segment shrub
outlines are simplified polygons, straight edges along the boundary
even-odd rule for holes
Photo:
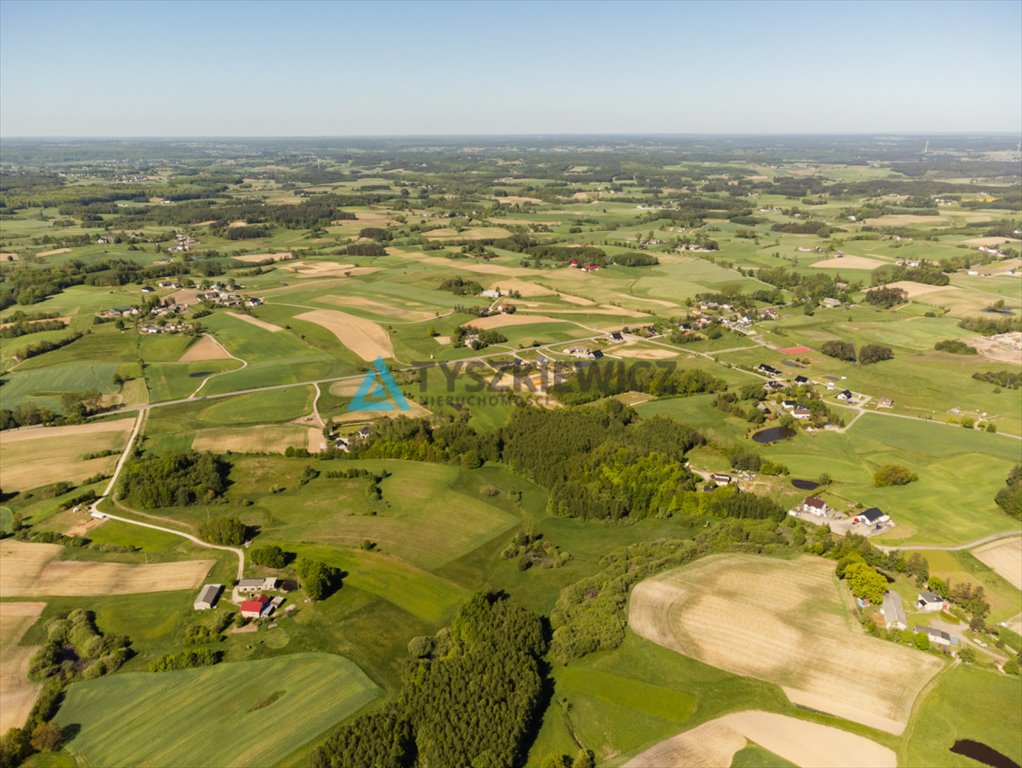
[[[892,464],[888,464],[877,469],[874,473],[874,487],[882,487],[906,485],[919,479],[918,475],[912,472],[904,466]]]

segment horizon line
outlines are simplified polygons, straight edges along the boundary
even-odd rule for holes
[[[1007,130],[984,129],[935,131],[910,130],[890,131],[886,130],[841,132],[836,131],[800,132],[769,131],[721,132],[552,132],[492,133],[328,134],[148,134],[126,135],[94,134],[85,135],[67,134],[37,134],[0,135],[0,141],[19,140],[199,140],[222,139],[455,139],[482,138],[653,138],[804,137],[949,136],[1022,136],[1022,128]]]

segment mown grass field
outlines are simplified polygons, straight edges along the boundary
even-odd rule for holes
[[[1019,678],[968,666],[957,666],[945,672],[925,695],[917,709],[912,723],[899,750],[899,764],[910,766],[949,766],[980,765],[968,758],[949,752],[950,748],[958,739],[969,739],[986,744],[1018,763],[1022,763],[1022,712],[1019,707]]]
[[[1018,525],[995,505],[993,499],[1019,455],[1019,442],[1011,438],[939,424],[867,414],[843,433],[799,434],[796,438],[766,447],[762,453],[790,468],[793,477],[815,478],[825,471],[836,481],[829,491],[849,503],[880,507],[893,518],[897,526],[882,538],[893,542],[948,544],[965,543],[989,534],[1010,530]],[[904,487],[873,488],[872,471],[887,463],[902,464],[918,474],[919,480]]]
[[[338,655],[306,653],[271,659],[174,672],[125,674],[71,685],[57,719],[63,728],[76,723],[82,730],[65,748],[88,765],[143,765],[177,768],[183,765],[274,766],[298,748],[350,716],[378,697],[380,689],[354,664]]]

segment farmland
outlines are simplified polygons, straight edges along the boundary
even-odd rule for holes
[[[147,765],[173,767],[183,765],[274,766],[307,742],[377,698],[380,690],[353,664],[342,657],[323,654],[292,654],[285,658],[228,664],[205,670],[188,670],[158,674],[137,673],[72,685],[59,721],[64,724],[79,723],[82,733],[68,744],[68,751],[91,764],[110,765],[141,760]],[[301,707],[302,717],[289,717],[295,707]]]
[[[23,635],[37,619],[45,607],[45,603],[31,602],[1,602],[0,607],[0,641],[3,645],[4,652],[0,666],[0,727],[5,733],[9,728],[22,726],[34,703],[39,686],[29,681],[28,676],[29,662],[36,649],[32,646],[21,644]]]
[[[961,765],[948,750],[955,738],[977,739],[1018,760],[1013,656],[1019,650],[1018,536],[967,549],[973,540],[1019,530],[1003,489],[1020,457],[1018,175],[991,137],[942,139],[940,154],[924,158],[906,137],[751,141],[13,143],[3,172],[17,183],[0,193],[0,617],[22,608],[17,626],[3,618],[4,708],[26,716],[41,686],[26,683],[31,650],[48,642],[49,624],[86,610],[101,633],[130,639],[131,656],[99,679],[70,681],[53,720],[71,728],[57,751],[28,758],[28,765],[304,765],[341,732],[372,741],[376,714],[404,709],[421,755],[435,747],[424,712],[441,711],[464,690],[446,691],[438,681],[478,650],[459,613],[479,593],[530,613],[548,629],[529,641],[540,663],[541,690],[521,716],[530,723],[514,757],[486,764],[559,765],[590,749],[597,765]],[[861,554],[909,606],[928,585],[907,571],[912,553],[959,598],[937,617],[910,611],[909,630],[930,620],[961,638],[955,663],[893,635],[834,575],[836,560]],[[878,507],[895,521],[868,538],[846,537],[784,514],[811,493],[841,515]],[[270,619],[241,620],[233,593],[237,551],[199,547],[224,534],[242,555],[244,577],[278,579],[283,603]],[[171,492],[121,498],[117,478],[98,510],[126,519],[99,521],[80,510],[80,494],[103,494],[121,454],[130,471],[147,466],[152,488]],[[214,650],[218,663],[204,668],[152,673],[168,656]],[[409,407],[388,386],[372,391],[380,410],[352,405],[367,384],[389,383],[374,362],[381,357]],[[205,582],[227,587],[212,611],[194,611],[191,603]],[[310,586],[309,561],[336,569],[336,583],[325,594]],[[877,487],[875,471],[904,466],[908,483]],[[512,670],[500,652],[487,652],[487,683]],[[790,428],[790,437],[766,445],[750,438],[770,426]],[[591,392],[606,370],[629,376],[622,386]],[[982,586],[979,623],[959,590]],[[436,699],[409,705],[411,680]],[[795,406],[814,407],[811,421],[797,421]]]
[[[862,637],[853,629],[826,563],[767,561],[745,558],[727,557],[703,560],[699,565],[670,572],[640,584],[632,595],[628,620],[634,631],[656,643],[736,673],[754,676],[782,685],[792,701],[894,733],[903,731],[917,695],[941,665],[909,650]],[[750,652],[737,657],[728,650],[739,646]],[[765,590],[770,596],[770,606],[759,605]]]

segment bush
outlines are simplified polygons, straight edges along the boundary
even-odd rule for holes
[[[243,544],[246,538],[247,528],[236,515],[207,519],[200,527],[200,537],[216,544],[235,546]]]
[[[323,600],[342,586],[342,572],[338,569],[323,562],[303,558],[298,561],[297,571],[301,586],[312,600]]]
[[[289,560],[288,554],[283,551],[279,546],[275,545],[254,548],[251,552],[250,556],[254,564],[271,568],[280,569],[286,567]]]
[[[978,351],[976,348],[956,339],[938,341],[934,346],[935,350],[946,352],[953,354],[966,355],[977,355]]]
[[[912,472],[907,468],[900,465],[889,464],[878,468],[874,473],[874,487],[882,487],[906,485],[919,479],[918,475]]]
[[[859,362],[864,365],[871,364],[885,360],[894,359],[893,351],[888,347],[880,345],[863,345],[859,351]]]
[[[854,344],[849,342],[836,341],[832,340],[823,343],[820,351],[824,354],[837,359],[851,362],[855,362],[857,358]]]

